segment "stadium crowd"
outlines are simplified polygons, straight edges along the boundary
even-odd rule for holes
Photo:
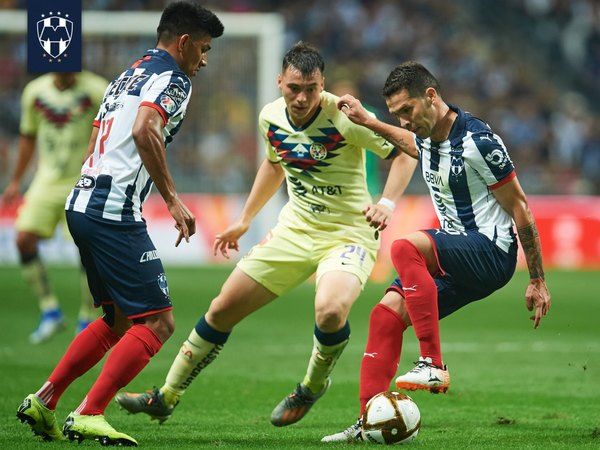
[[[594,0],[510,0],[498,2],[427,0],[331,0],[326,3],[318,0],[293,1],[289,0],[213,0],[204,3],[216,11],[241,12],[279,12],[286,20],[286,47],[301,39],[318,47],[327,61],[326,73],[327,83],[347,78],[357,84],[363,99],[383,117],[387,114],[380,92],[385,76],[394,65],[406,60],[419,60],[436,73],[449,100],[486,119],[503,136],[512,156],[524,188],[529,194],[600,194],[600,112],[598,108],[600,65],[600,4]],[[248,90],[247,98],[235,98],[237,114],[232,112],[227,99],[214,103],[222,118],[221,125],[233,121],[236,130],[225,147],[241,156],[232,160],[229,153],[217,151],[230,130],[219,129],[207,134],[203,142],[192,142],[179,152],[173,168],[191,180],[183,189],[207,192],[243,192],[251,185],[255,162],[244,164],[256,151],[256,144],[238,145],[253,133],[256,121],[252,113],[252,95]],[[0,186],[5,184],[17,135],[17,106],[23,77],[24,43],[18,48],[0,52]],[[167,0],[83,0],[84,10],[161,10]],[[26,8],[25,0],[2,0],[3,8]],[[410,187],[408,193],[425,193],[425,187],[415,180]],[[231,91],[216,86],[210,89],[214,94]],[[247,117],[240,117],[245,111],[250,111]],[[202,183],[192,181],[204,177]]]

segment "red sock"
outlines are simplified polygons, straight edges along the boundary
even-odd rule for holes
[[[83,415],[102,415],[107,405],[120,389],[128,384],[147,364],[150,360],[162,347],[162,343],[151,329],[142,324],[135,324],[129,329],[110,353],[97,380],[90,390],[82,403],[75,411]]]
[[[433,364],[439,367],[443,367],[439,330],[439,317],[437,301],[437,287],[427,268],[425,257],[411,242],[405,239],[398,239],[392,245],[391,258],[398,273],[404,289],[406,305],[415,333],[420,343],[421,356],[431,358]]]
[[[402,346],[403,334],[407,327],[399,315],[394,311],[382,303],[378,303],[371,312],[369,325],[368,338],[360,370],[360,390],[359,394],[360,404],[360,416],[362,417],[366,404],[372,397],[381,392],[388,390],[391,382],[397,370]]]
[[[67,387],[76,379],[85,373],[99,362],[110,348],[111,348],[119,341],[119,337],[102,318],[98,318],[90,324],[76,336],[46,382],[36,394],[46,405],[49,409],[54,410],[60,397]]]

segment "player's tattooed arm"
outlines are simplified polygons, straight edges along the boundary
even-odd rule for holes
[[[546,284],[542,261],[542,256],[539,235],[534,221],[527,225],[519,227],[517,229],[522,248],[524,252],[530,276],[530,280],[526,292],[525,297],[527,309],[535,313],[529,318],[534,321],[534,328],[538,327],[541,320],[549,311],[551,304],[551,296]]]
[[[390,132],[386,133],[380,133],[381,137],[389,142],[396,148],[404,153],[416,158],[414,140],[411,134],[403,133],[399,134],[398,132],[392,134],[392,131],[401,130],[395,127]]]
[[[517,229],[518,234],[528,267],[530,278],[533,279],[537,278],[541,279],[545,279],[544,269],[543,268],[542,255],[539,234],[535,222],[532,222],[527,225]]]

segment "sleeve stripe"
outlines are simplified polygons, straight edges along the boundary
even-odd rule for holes
[[[140,107],[143,106],[147,106],[153,108],[159,112],[163,120],[163,125],[166,125],[168,122],[168,118],[164,110],[154,103],[146,101],[140,103]]]
[[[488,187],[492,190],[499,188],[507,183],[516,177],[516,171],[513,170],[510,174],[501,180],[494,184]]]

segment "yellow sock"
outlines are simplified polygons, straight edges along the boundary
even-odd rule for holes
[[[333,346],[326,346],[319,342],[317,338],[313,336],[313,348],[311,356],[303,383],[306,386],[315,394],[319,392],[326,386],[327,380],[335,365],[349,341],[349,338]]]
[[[58,301],[51,290],[46,269],[38,256],[33,259],[22,266],[22,271],[24,278],[35,294],[38,298],[39,307],[43,311],[55,309],[59,307]]]
[[[224,345],[209,342],[200,337],[194,328],[188,338],[182,345],[178,354],[172,364],[166,378],[165,384],[160,389],[164,396],[166,404],[173,407],[198,374],[216,358]]]
[[[166,385],[165,385],[159,389],[163,393],[163,397],[166,405],[170,407],[174,407],[178,403],[181,396],[181,393],[179,393],[175,392]]]

